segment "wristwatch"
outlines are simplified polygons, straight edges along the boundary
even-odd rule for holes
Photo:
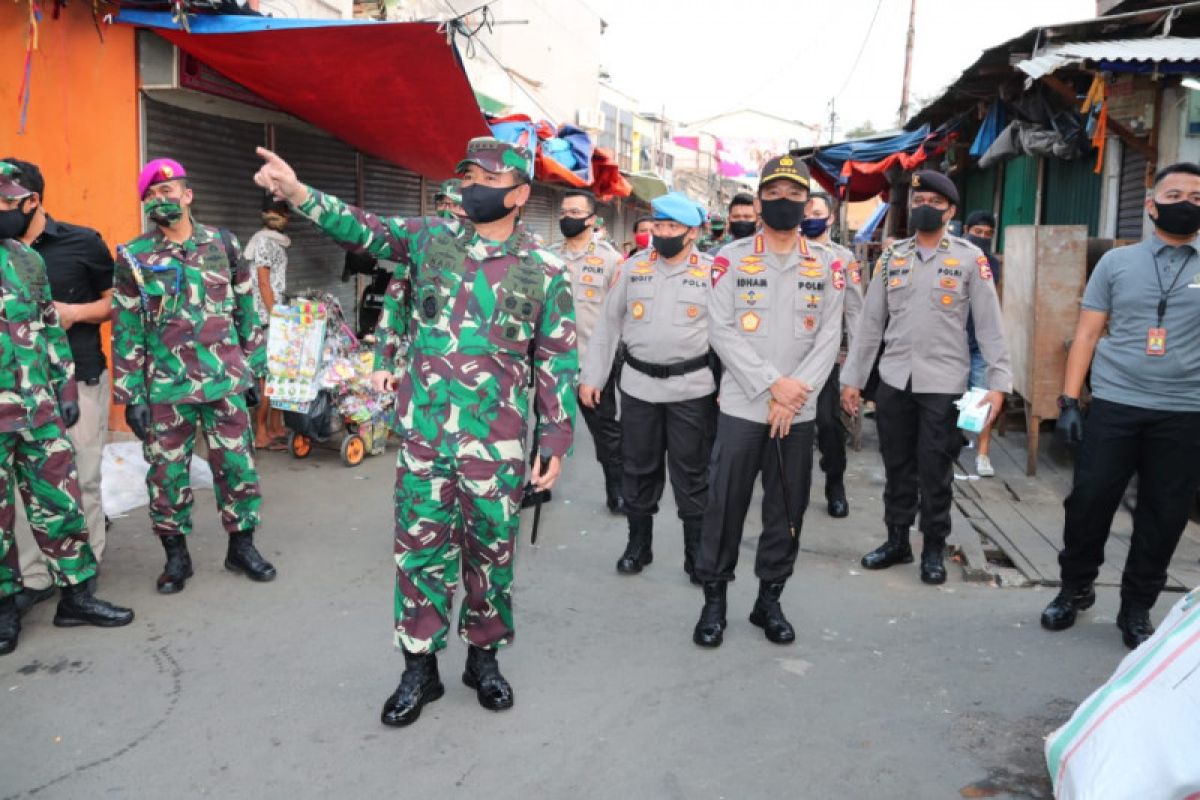
[[[1078,398],[1073,398],[1064,394],[1059,396],[1057,400],[1057,405],[1060,411],[1070,408],[1077,408],[1079,404]]]

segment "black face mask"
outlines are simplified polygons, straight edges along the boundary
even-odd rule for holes
[[[968,235],[966,238],[973,244],[985,253],[990,253],[991,249],[991,238],[974,235]]]
[[[588,218],[561,217],[559,221],[560,232],[568,239],[572,239],[580,235],[589,227],[587,222]]]
[[[909,224],[916,231],[929,233],[936,231],[943,227],[943,219],[944,209],[939,209],[929,205],[924,205],[911,209]]]
[[[653,248],[662,256],[667,259],[673,258],[684,250],[686,233],[671,237],[661,237],[656,235],[652,236],[652,240]]]
[[[1157,219],[1152,220],[1156,227],[1167,233],[1178,236],[1190,236],[1196,234],[1200,227],[1200,206],[1186,200],[1173,203],[1154,203],[1157,213]]]
[[[783,198],[761,201],[761,214],[764,224],[777,231],[787,231],[795,229],[800,225],[803,218],[803,210],[806,203]]]
[[[0,212],[0,240],[7,239],[19,239],[27,232],[37,207],[28,212],[22,212],[20,204],[16,209]]]
[[[728,227],[730,234],[735,240],[751,236],[755,231],[757,227],[757,223],[753,221],[731,221]]]
[[[506,197],[515,187],[489,187],[478,184],[473,184],[462,189],[462,206],[467,216],[472,222],[477,224],[495,222],[512,213],[514,209],[506,206],[504,201]]]

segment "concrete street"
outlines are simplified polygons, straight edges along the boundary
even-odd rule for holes
[[[759,520],[750,519],[724,647],[706,652],[690,642],[702,595],[683,576],[681,536],[670,499],[659,514],[654,563],[640,577],[620,577],[613,568],[624,542],[624,522],[604,510],[601,475],[585,430],[551,505],[545,507],[538,546],[521,543],[517,564],[517,641],[500,662],[516,693],[516,709],[499,715],[483,711],[459,678],[466,647],[456,638],[439,662],[448,693],[407,730],[384,728],[377,718],[403,667],[392,641],[391,487],[394,452],[345,469],[334,452],[319,451],[304,462],[276,452],[260,455],[266,501],[260,546],[281,572],[275,583],[260,586],[223,570],[224,546],[210,492],[199,492],[191,546],[198,573],[182,594],[164,597],[153,590],[163,558],[142,510],[114,522],[100,586],[102,597],[134,607],[136,622],[120,630],[54,629],[52,601],[27,615],[18,651],[0,660],[0,798],[164,797],[815,798],[1049,797],[1041,741],[1126,655],[1115,626],[1116,590],[1106,590],[1076,628],[1060,635],[1043,632],[1036,621],[1052,590],[1006,589],[963,582],[956,565],[942,589],[920,585],[915,565],[865,574],[857,559],[881,537],[882,472],[870,423],[863,453],[851,455],[849,520],[828,518],[818,476],[803,533],[803,552],[783,603],[799,633],[795,646],[777,647],[746,621],[757,586],[751,570]],[[1154,613],[1157,621],[1177,597],[1166,594]]]

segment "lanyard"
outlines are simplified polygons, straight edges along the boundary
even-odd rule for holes
[[[1157,327],[1161,328],[1164,320],[1169,296],[1174,289],[1180,277],[1195,254],[1194,249],[1184,260],[1173,279],[1169,287],[1164,290],[1158,262],[1158,252],[1153,253],[1154,269],[1160,292],[1160,296],[1157,308]]]

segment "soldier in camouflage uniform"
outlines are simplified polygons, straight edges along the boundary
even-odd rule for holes
[[[113,314],[113,401],[127,404],[125,419],[141,442],[148,465],[149,512],[154,531],[160,538],[168,559],[156,587],[164,595],[181,591],[193,573],[185,536],[191,532],[192,493],[188,479],[196,433],[204,430],[222,524],[229,536],[225,567],[260,582],[274,580],[277,571],[254,547],[253,534],[259,523],[260,493],[252,450],[249,408],[258,404],[258,381],[266,372],[265,342],[254,306],[251,274],[233,234],[195,222],[190,213],[193,195],[182,166],[165,158],[149,162],[139,177],[139,194],[156,229],[119,248],[114,277]]]
[[[448,219],[453,218],[463,218],[464,214],[462,207],[461,180],[457,179],[450,179],[443,182],[434,196],[435,211],[438,216]]]
[[[20,489],[33,537],[46,557],[52,576],[62,592],[53,624],[62,627],[90,624],[107,628],[131,623],[134,613],[93,597],[96,561],[88,540],[73,449],[66,431],[79,420],[79,410],[71,351],[51,297],[45,266],[40,256],[16,238],[26,223],[22,202],[31,192],[21,185],[18,166],[0,161],[0,656],[17,648],[20,623],[14,595],[23,588],[14,533],[16,513],[14,489]]]
[[[446,646],[453,592],[462,574],[466,593],[458,623],[459,634],[470,647],[463,679],[486,709],[498,711],[513,706],[513,691],[498,669],[495,652],[514,638],[511,593],[515,536],[526,468],[524,455],[531,377],[536,411],[534,486],[545,491],[555,482],[572,440],[577,362],[571,284],[558,258],[537,246],[516,215],[530,195],[531,157],[527,149],[485,137],[471,140],[459,169],[466,220],[381,218],[301,184],[290,167],[268,150],[258,150],[266,163],[255,179],[261,186],[286,199],[336,241],[398,264],[382,313],[373,379],[379,390],[398,390],[396,430],[400,437],[395,495],[397,580],[395,596],[396,638],[407,664],[399,686],[385,704],[380,721],[399,727],[416,721],[423,705],[443,695],[435,654]],[[398,344],[406,330],[413,331],[408,360],[400,375],[395,375]],[[405,315],[399,302],[400,284],[411,279],[413,312]]]

